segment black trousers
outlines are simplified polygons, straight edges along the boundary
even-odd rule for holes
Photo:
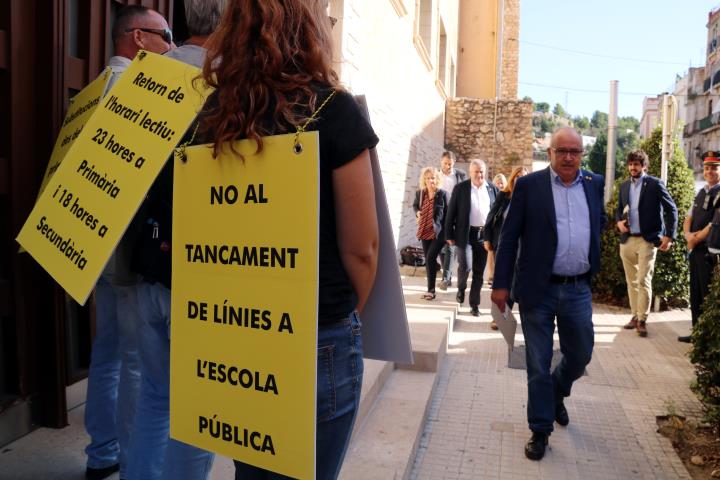
[[[464,247],[457,246],[458,270],[458,282],[457,286],[459,291],[464,292],[467,287],[467,280],[471,269],[472,271],[472,282],[469,297],[469,303],[471,307],[477,307],[480,303],[480,293],[483,280],[483,276],[487,260],[487,251],[483,248],[482,232],[482,228],[470,227],[469,238],[468,244]]]
[[[427,291],[435,294],[435,284],[437,272],[437,259],[439,254],[445,243],[443,237],[430,240],[421,240],[423,250],[425,257],[425,262],[427,277]]]
[[[707,256],[708,252],[707,247],[703,246],[694,248],[689,257],[690,275],[690,299],[692,319],[692,325],[694,326],[702,312],[702,305],[705,297],[709,292],[709,288],[712,278],[714,265]]]

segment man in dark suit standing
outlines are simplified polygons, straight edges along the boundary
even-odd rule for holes
[[[504,312],[510,293],[512,273],[514,268],[513,298],[519,302],[525,343],[528,381],[528,422],[532,435],[525,448],[525,455],[532,460],[540,460],[544,455],[554,420],[564,427],[570,421],[562,399],[569,396],[573,382],[581,377],[591,358],[594,341],[590,281],[600,266],[600,234],[606,221],[603,204],[604,177],[579,169],[583,150],[581,136],[572,128],[564,127],[554,132],[549,150],[550,167],[517,179],[508,214],[503,226],[497,256],[491,300]],[[563,359],[550,373],[556,319]]]
[[[484,160],[472,159],[468,169],[470,179],[458,183],[454,189],[449,204],[445,226],[447,244],[456,246],[458,261],[458,290],[456,298],[461,305],[464,301],[467,280],[471,267],[473,273],[469,301],[472,316],[479,316],[480,291],[483,281],[483,276],[487,259],[487,253],[483,246],[482,231],[491,206],[495,200],[498,190],[492,183],[485,181],[486,167]]]
[[[646,322],[649,314],[652,295],[652,280],[657,250],[668,251],[676,234],[678,216],[676,207],[664,184],[658,178],[650,176],[645,173],[649,163],[647,154],[641,150],[634,150],[627,155],[627,165],[631,177],[620,185],[618,205],[615,216],[617,227],[620,232],[620,254],[625,273],[632,319],[624,328],[635,329],[641,337],[647,336]]]

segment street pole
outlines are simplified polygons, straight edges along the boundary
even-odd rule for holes
[[[617,133],[617,112],[618,90],[618,81],[614,80],[610,82],[610,101],[608,121],[608,132],[605,183],[605,191],[604,200],[606,204],[610,200],[614,183],[615,171],[615,164]]]
[[[667,94],[663,94],[662,118],[662,134],[661,167],[661,180],[667,183],[667,174],[668,164],[673,148],[672,142],[675,120],[675,100],[674,96]]]

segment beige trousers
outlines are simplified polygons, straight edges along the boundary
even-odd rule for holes
[[[620,253],[625,273],[631,313],[640,320],[647,320],[650,309],[652,294],[652,279],[657,250],[655,246],[639,236],[630,236],[624,244],[620,243]]]

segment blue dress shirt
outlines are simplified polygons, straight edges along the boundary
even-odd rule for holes
[[[640,228],[638,208],[640,195],[645,175],[644,171],[638,179],[631,179],[629,193],[629,228],[631,234],[641,234]]]
[[[583,179],[579,170],[577,177],[570,186],[566,186],[554,170],[550,167],[552,189],[556,218],[558,241],[553,267],[553,275],[572,276],[584,274],[590,270],[589,252],[591,227],[589,210],[585,193],[582,183]]]

